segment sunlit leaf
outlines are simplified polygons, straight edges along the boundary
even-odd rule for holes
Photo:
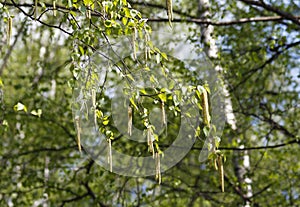
[[[19,102],[14,106],[14,110],[17,111],[23,111],[27,112],[27,107],[23,104]]]

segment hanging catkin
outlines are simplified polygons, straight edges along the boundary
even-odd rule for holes
[[[108,161],[110,169],[110,172],[112,172],[112,145],[110,137],[108,140],[109,147],[108,156]]]
[[[128,106],[128,133],[130,137],[132,134],[132,123],[133,115],[133,111],[131,106]]]
[[[10,43],[12,32],[12,18],[9,16],[7,20],[7,44],[10,45]]]
[[[165,107],[164,101],[163,100],[161,104],[162,118],[162,122],[165,127],[166,124],[166,120]]]
[[[56,1],[57,0],[53,1],[53,15],[55,18],[57,13],[56,6]]]
[[[155,153],[155,162],[156,174],[155,178],[156,176],[156,180],[158,180],[158,183],[161,184],[161,171],[160,166],[161,168],[160,163],[160,157],[159,153]]]
[[[167,13],[170,26],[172,27],[172,23],[171,22],[173,19],[173,9],[172,0],[166,0]]]
[[[204,89],[203,89],[201,94],[202,108],[202,113],[204,124],[209,127],[210,127],[210,122],[211,120],[209,112],[209,108],[208,95],[206,90]]]
[[[86,9],[86,17],[89,19],[91,19],[91,8],[89,4]]]
[[[92,105],[94,112],[94,123],[96,127],[97,125],[97,120],[96,105],[96,90],[94,89],[93,88],[91,92],[92,98]]]
[[[145,28],[145,43],[146,41],[145,46],[145,57],[147,62],[147,59],[151,59],[151,52],[150,48],[148,44],[149,41],[150,43],[151,38],[150,40],[150,36],[149,31],[148,32]]]
[[[148,43],[150,40],[147,30],[145,30],[145,34],[144,38],[145,42],[144,55],[145,53],[145,59],[146,63],[149,57],[148,54],[149,46],[148,48]]]
[[[224,171],[222,157],[221,155],[218,155],[217,160],[218,167],[220,179],[221,189],[222,192],[224,192]]]
[[[79,151],[81,152],[81,139],[80,135],[81,133],[80,122],[79,117],[75,117],[76,126],[77,130],[77,142]]]
[[[35,0],[34,14],[34,20],[38,19],[37,18],[37,12],[38,4],[38,0]]]
[[[153,134],[151,127],[148,127],[147,130],[147,141],[150,153],[151,151],[152,153],[153,158],[155,158],[155,155],[153,141],[154,141]]]
[[[136,37],[137,33],[136,35],[137,31],[137,30],[134,26],[132,36],[133,55],[134,60],[137,60],[137,56],[136,45],[136,41],[137,35]]]

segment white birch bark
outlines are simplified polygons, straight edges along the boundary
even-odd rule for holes
[[[252,181],[249,177],[245,176],[246,171],[250,169],[250,158],[248,152],[246,151],[242,154],[238,154],[234,155],[235,157],[234,161],[234,165],[236,169],[236,175],[238,178],[240,183],[245,183],[246,187],[243,190],[245,197],[249,198],[253,195],[252,191],[252,187],[251,185]],[[213,60],[218,58],[218,49],[216,45],[216,39],[213,37],[214,27],[213,25],[201,25],[201,35],[202,43],[204,43],[204,50],[209,59]],[[235,131],[237,130],[237,123],[235,115],[233,111],[232,103],[228,89],[228,85],[223,78],[223,93],[225,97],[225,108],[226,122],[230,125],[232,130]],[[199,0],[199,16],[201,19],[209,21],[211,18],[210,8],[210,4],[209,0]],[[219,64],[213,68],[220,77],[223,77],[223,69]],[[244,207],[250,207],[250,202],[246,200]],[[240,144],[242,140],[238,139],[238,144],[239,142],[241,148],[245,147]],[[242,162],[242,167],[240,163],[240,162]]]

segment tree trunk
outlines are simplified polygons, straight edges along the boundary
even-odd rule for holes
[[[251,198],[253,194],[251,185],[252,181],[248,176],[247,178],[246,172],[250,170],[250,158],[248,153],[246,150],[242,153],[240,152],[234,153],[233,158],[233,162],[235,170],[234,170],[240,184],[239,189],[243,193],[244,207],[250,207],[250,202],[248,198]],[[204,50],[209,59],[214,60],[218,59],[218,49],[216,45],[216,41],[214,37],[213,38],[214,26],[212,25],[206,25],[202,24],[201,27],[201,41],[204,45]],[[225,113],[227,122],[230,126],[233,132],[236,132],[237,128],[237,123],[235,115],[233,112],[232,102],[231,100],[227,82],[223,79],[223,93],[225,97]],[[210,4],[209,0],[199,0],[199,18],[209,21],[211,18],[210,8]],[[219,64],[213,68],[220,77],[223,77],[223,69]],[[239,137],[237,141],[241,149],[245,147],[241,144],[241,140]],[[244,188],[242,188],[242,184],[246,184]]]

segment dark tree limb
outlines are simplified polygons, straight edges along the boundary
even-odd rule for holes
[[[252,147],[236,148],[238,147],[220,147],[217,149],[224,150],[241,151],[250,150],[257,150],[274,149],[279,148],[294,144],[300,144],[300,140],[299,139],[296,139],[283,143],[275,145],[264,146]]]
[[[252,5],[261,7],[265,9],[283,17],[286,19],[287,19],[300,26],[300,22],[299,18],[298,18],[287,12],[283,11],[272,5],[266,3],[262,0],[258,1],[250,0],[239,0],[249,5]]]
[[[32,20],[35,20],[43,25],[47,26],[48,27],[58,29],[65,33],[66,34],[70,35],[68,36],[73,36],[73,34],[72,33],[67,31],[61,27],[60,26],[52,25],[40,20],[40,18],[35,19],[31,14],[29,14],[26,12],[21,8],[23,6],[19,6],[17,3],[16,4],[14,0],[11,0],[13,4],[13,6],[14,6],[18,9],[26,16]]]
[[[90,195],[87,193],[85,193],[79,196],[74,197],[69,199],[63,200],[60,206],[60,207],[64,207],[65,205],[65,204],[77,201],[82,199]]]
[[[212,21],[195,18],[186,18],[188,19],[179,18],[175,19],[171,22],[180,23],[184,23],[182,22],[191,23],[202,24],[218,26],[227,26],[244,24],[248,23],[259,22],[267,22],[274,21],[279,22],[286,19],[285,17],[281,16],[260,16],[262,17],[257,17],[243,18],[235,20],[223,21]],[[148,22],[167,22],[170,21],[166,18],[150,18],[149,17]],[[300,16],[296,16],[295,18],[300,20]]]
[[[142,1],[144,2],[133,1],[129,0],[130,1],[126,1],[132,5],[142,6],[147,7],[155,8],[167,11],[166,5],[156,4],[150,2],[146,2]],[[184,15],[183,16],[192,18],[194,17],[189,14],[175,8],[173,10],[173,13],[176,13],[180,15]]]
[[[174,12],[182,15],[189,18],[178,18],[173,20],[172,22],[176,22],[181,23],[185,22],[190,23],[203,24],[219,26],[225,26],[236,25],[255,22],[264,22],[275,21],[277,22],[287,19],[291,20],[284,15],[272,16],[265,16],[257,17],[243,18],[235,20],[223,21],[213,21],[205,20],[190,16],[191,15],[183,13],[180,11],[174,10]],[[25,7],[30,8],[34,7],[34,4],[24,3],[17,3],[13,1],[12,2],[14,3],[10,3],[0,2],[4,5],[9,6],[13,6],[19,9],[19,11],[21,7]],[[154,3],[134,2],[129,1],[129,3],[140,5],[149,6],[155,8],[166,9],[165,6],[153,4]],[[149,18],[148,21],[151,22],[169,22],[169,18]],[[67,8],[63,6],[59,5],[56,5],[57,9],[59,9],[67,11],[74,11],[78,12],[78,10],[74,8]],[[23,10],[21,10],[26,16],[30,16],[31,19],[35,19],[32,15],[28,14]],[[300,20],[300,16],[292,16],[295,20],[299,22]],[[91,16],[101,16],[101,14],[97,12],[98,13],[94,12]],[[52,8],[52,4],[45,3],[46,7]],[[56,26],[50,25],[51,27],[55,27]],[[44,22],[40,22],[40,23],[45,24]]]

